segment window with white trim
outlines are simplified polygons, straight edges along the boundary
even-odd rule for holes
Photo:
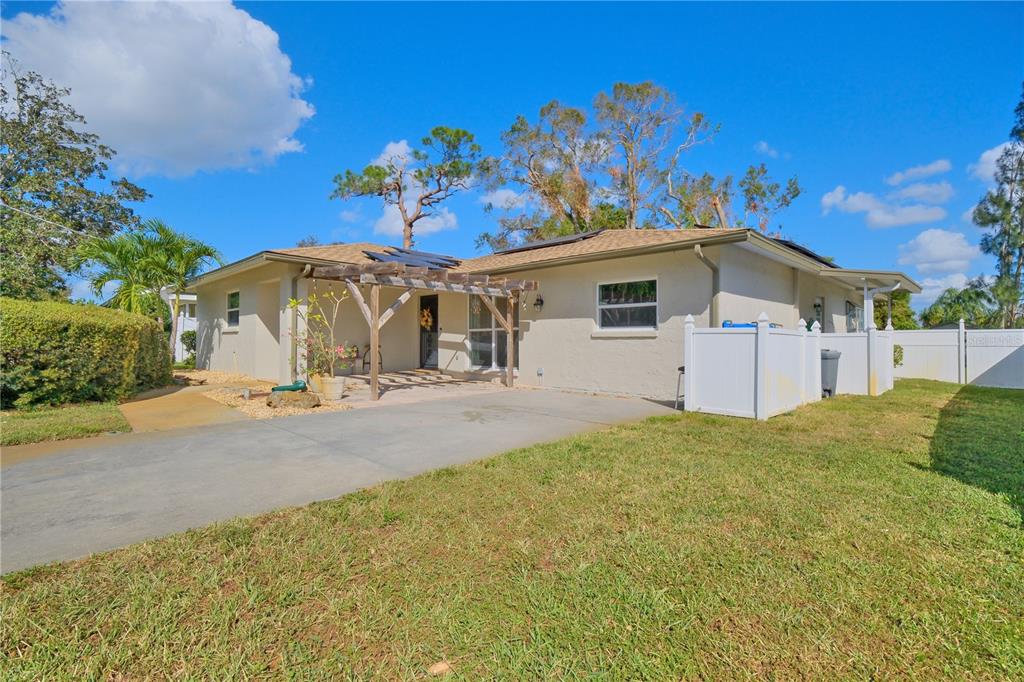
[[[237,327],[239,324],[240,308],[240,291],[234,291],[227,294],[227,325],[230,327]]]
[[[641,280],[598,284],[597,306],[599,327],[603,329],[638,328],[649,329],[657,329],[657,279]]]
[[[507,349],[507,334],[478,296],[470,296],[469,300],[468,331],[470,362],[473,369],[502,369],[506,367]],[[492,300],[501,315],[507,315],[508,298],[495,296]],[[513,318],[514,332],[518,339],[519,327],[519,307],[514,310]],[[515,347],[514,365],[518,369],[519,361],[519,343]]]

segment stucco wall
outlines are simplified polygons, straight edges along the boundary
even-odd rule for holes
[[[733,245],[721,249],[720,256],[717,260],[720,268],[720,286],[719,307],[721,319],[737,322],[754,322],[762,312],[767,313],[771,322],[790,328],[794,327],[799,318],[794,303],[794,272],[793,268]]]
[[[281,279],[290,276],[289,268],[282,264],[269,264],[261,268],[235,276],[212,282],[197,289],[197,366],[213,370],[242,373],[257,378],[275,382],[279,380],[281,323],[280,307]],[[227,326],[227,293],[236,290],[240,292],[240,313],[238,327]]]
[[[197,366],[220,371],[236,372],[275,382],[291,382],[292,311],[286,308],[292,293],[292,278],[300,273],[300,267],[281,264],[267,264],[255,270],[219,280],[198,288]],[[418,366],[418,293],[388,321],[380,334],[384,371],[409,369]],[[360,348],[369,343],[369,328],[355,302],[348,299],[342,304],[336,326],[336,340],[340,343],[357,344]],[[312,291],[324,295],[331,289],[336,293],[346,291],[342,284],[298,278],[294,295],[301,301]],[[240,320],[238,327],[228,328],[226,318],[228,292],[240,291]],[[404,290],[384,287],[381,292],[381,311],[385,311]],[[364,297],[369,300],[368,288],[363,286]]]
[[[847,300],[860,305],[863,297],[859,292],[845,288],[831,281],[806,272],[801,272],[799,287],[799,317],[810,321],[814,315],[814,301],[817,296],[822,296],[824,304],[822,327],[822,333],[846,333],[845,304]]]
[[[666,400],[674,398],[678,366],[682,363],[683,318],[693,314],[698,327],[708,327],[712,280],[710,272],[690,250],[669,252],[507,273],[511,277],[538,280],[539,292],[528,294],[521,309],[519,380],[521,384],[646,396]],[[271,263],[256,270],[203,286],[199,292],[199,365],[279,381],[291,380],[291,313],[286,306],[298,267]],[[815,295],[826,296],[826,331],[845,331],[845,301],[856,296],[829,282],[732,245],[705,249],[705,254],[720,265],[719,313],[722,320],[752,321],[762,312],[787,328],[794,328],[799,317],[811,318]],[[602,330],[597,326],[597,283],[646,279],[658,279],[658,328],[652,331]],[[468,300],[464,294],[440,293],[438,297],[439,369],[455,374],[472,372],[468,342]],[[430,293],[418,291],[382,329],[381,339],[384,371],[405,370],[419,366],[419,300]],[[337,326],[337,340],[362,347],[369,343],[369,329],[354,301],[344,302]],[[236,333],[225,327],[227,292],[241,290],[241,321]],[[298,279],[298,297],[310,291],[343,290],[343,284]],[[404,290],[388,287],[381,290],[381,311],[385,310]],[[540,313],[532,307],[537,293],[546,301]]]
[[[702,327],[707,325],[711,290],[711,272],[689,250],[616,259],[515,273],[512,277],[538,280],[540,291],[528,294],[521,312],[521,341],[518,380],[521,384],[637,395],[668,400],[674,397],[678,367],[682,364],[683,318],[691,313]],[[642,279],[658,278],[658,328],[654,331],[600,330],[597,321],[597,283]],[[462,339],[449,326],[446,330],[454,346],[464,339],[467,312],[464,302],[461,307]],[[535,311],[532,304],[538,292],[545,300],[542,312]],[[468,367],[468,360],[464,358],[451,358],[453,363]]]

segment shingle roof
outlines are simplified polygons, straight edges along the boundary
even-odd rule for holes
[[[517,250],[506,253],[497,253],[465,260],[455,270],[459,272],[480,273],[511,268],[524,269],[553,261],[584,256],[612,255],[616,252],[678,243],[683,244],[720,236],[745,233],[744,229],[691,229],[687,230],[607,230],[584,240],[527,250]]]
[[[607,255],[612,256],[617,252],[673,244],[685,244],[723,235],[742,234],[744,229],[718,229],[703,228],[684,230],[607,230],[578,241],[534,248],[520,248],[504,253],[496,253],[464,260],[452,271],[471,273],[484,273],[492,270],[514,268],[521,269],[570,258]],[[364,251],[383,252],[389,247],[367,242],[280,249],[274,249],[269,252],[354,264],[376,262],[365,255]]]
[[[299,247],[269,250],[270,253],[275,253],[355,264],[370,263],[375,261],[365,255],[363,251],[384,251],[387,247],[382,245],[366,242],[355,243],[335,244],[319,246]]]

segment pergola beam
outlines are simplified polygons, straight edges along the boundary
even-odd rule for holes
[[[381,328],[387,323],[401,307],[404,304],[411,298],[416,288],[410,287],[399,296],[381,315],[378,323]]]
[[[511,291],[530,291],[538,289],[536,281],[507,279],[503,277],[492,277],[485,274],[458,273],[443,269],[431,269],[397,263],[366,263],[368,264],[326,266],[314,268],[309,276],[316,279],[339,280],[345,281],[358,279],[361,284],[380,284],[438,291],[451,291],[461,293],[485,293],[489,295],[507,296]]]
[[[372,326],[371,317],[371,312],[358,286],[350,279],[346,279],[345,282],[347,288],[363,315],[368,325]]]

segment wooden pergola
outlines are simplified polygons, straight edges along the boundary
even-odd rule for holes
[[[314,267],[306,277],[344,282],[367,322],[370,332],[370,381],[371,399],[380,399],[379,383],[380,363],[380,330],[412,296],[416,290],[457,293],[478,296],[508,335],[506,366],[506,385],[512,388],[516,340],[514,330],[514,311],[523,292],[537,290],[537,282],[476,274],[457,273],[445,268],[419,267],[397,262],[376,262],[372,263]],[[380,311],[380,289],[383,285],[405,289],[386,310]],[[502,315],[492,300],[493,296],[508,297],[506,314]],[[358,285],[369,285],[369,303],[364,297]]]

